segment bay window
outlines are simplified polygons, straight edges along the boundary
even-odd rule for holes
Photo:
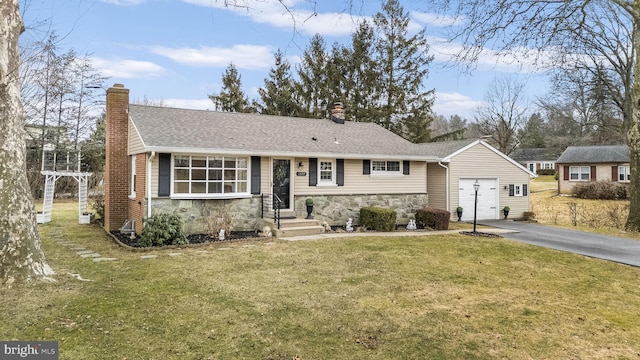
[[[235,194],[248,194],[248,158],[244,157],[224,156],[204,156],[176,155],[173,159],[173,194],[178,195],[201,195],[204,197],[214,197],[222,195]]]

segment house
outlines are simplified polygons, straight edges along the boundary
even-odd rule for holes
[[[530,210],[529,191],[529,180],[536,175],[481,139],[429,143],[416,145],[421,147],[424,153],[434,155],[441,159],[437,162],[428,162],[427,167],[427,191],[429,195],[430,206],[446,209],[454,216],[458,206],[463,208],[462,220],[473,220],[475,201],[475,194],[474,183],[478,182],[477,219],[497,219],[502,218],[502,209],[507,205],[510,209],[510,217],[515,218],[521,218]]]
[[[484,142],[477,141],[441,154],[425,145],[413,144],[376,124],[345,121],[341,107],[334,108],[332,119],[314,119],[169,108],[129,104],[129,90],[119,83],[107,90],[106,118],[105,227],[107,231],[116,231],[132,219],[136,233],[141,233],[144,219],[159,213],[179,214],[185,221],[185,231],[189,233],[206,232],[208,218],[222,207],[234,214],[233,230],[258,230],[279,208],[281,217],[303,219],[306,215],[305,199],[313,198],[315,220],[343,226],[350,217],[358,224],[360,207],[379,206],[396,210],[398,224],[406,224],[420,207],[433,206],[455,210],[461,197],[466,208],[469,197],[467,186],[478,179],[482,184],[479,196],[494,198],[482,204],[490,208],[477,218],[499,218],[498,207],[510,205],[514,216],[521,216],[528,208],[527,185],[531,173]],[[505,185],[507,190],[498,192],[496,187]],[[460,183],[467,191],[458,190]],[[508,196],[510,188],[514,198]]]
[[[527,168],[530,171],[535,174],[539,174],[540,170],[544,170],[540,174],[553,175],[555,171],[555,162],[561,153],[560,149],[552,148],[516,148],[510,155],[511,158]]]
[[[575,185],[581,182],[590,181],[613,181],[627,183],[630,181],[630,162],[628,145],[608,145],[606,146],[571,146],[566,149],[556,161],[558,176],[558,193],[563,194],[571,194]]]

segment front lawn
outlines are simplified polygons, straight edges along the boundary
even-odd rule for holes
[[[597,358],[638,359],[640,346],[640,269],[499,239],[462,236],[367,237],[288,242],[274,240],[217,244],[194,248],[130,252],[115,246],[98,226],[78,225],[76,208],[55,206],[52,223],[40,226],[46,254],[57,273],[57,283],[0,290],[0,340],[58,340],[61,359],[318,359],[530,359]],[[98,263],[78,255],[67,244],[69,242],[118,260]],[[144,255],[158,255],[154,258],[140,259]],[[68,274],[79,274],[83,282]]]

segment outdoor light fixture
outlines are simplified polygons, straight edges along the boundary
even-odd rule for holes
[[[301,170],[303,169],[303,163],[301,160],[298,164],[298,169]]]
[[[475,184],[474,182],[473,186],[475,193],[474,212],[474,219],[473,228],[473,232],[476,233],[476,223],[477,215],[476,217],[477,212],[478,192],[480,185],[477,179],[476,178]]]

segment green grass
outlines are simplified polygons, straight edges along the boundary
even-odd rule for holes
[[[600,358],[637,359],[640,345],[640,269],[526,245],[507,240],[460,236],[368,237],[290,242],[239,242],[188,249],[130,252],[115,246],[97,226],[78,225],[74,204],[56,204],[53,222],[40,226],[45,253],[57,273],[57,282],[0,290],[0,340],[58,340],[61,359],[295,359],[441,359],[523,359]],[[63,238],[107,256],[119,258],[116,262],[94,263],[52,240],[60,231]],[[76,281],[69,273],[77,273],[91,282]],[[139,259],[143,254],[158,254],[156,259]]]

